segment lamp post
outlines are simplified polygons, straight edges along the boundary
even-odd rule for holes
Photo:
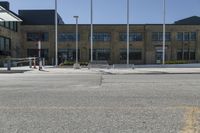
[[[80,69],[80,64],[78,62],[78,20],[79,16],[74,16],[74,17],[76,20],[76,61],[74,65],[75,70],[76,69]]]
[[[162,61],[163,59],[162,64],[165,65],[165,47],[166,43],[165,45],[166,41],[166,35],[165,37],[166,31],[165,21],[166,13],[166,5],[164,4],[166,4],[165,0],[163,0],[163,57]]]
[[[129,0],[127,0],[127,67],[129,64]]]
[[[55,66],[58,66],[58,41],[57,37],[58,33],[58,27],[57,29],[58,25],[57,14],[57,0],[55,0]]]
[[[90,37],[91,51],[90,49],[91,55],[91,62],[93,62],[93,0],[91,0],[91,33]]]

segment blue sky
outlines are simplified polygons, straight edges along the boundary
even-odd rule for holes
[[[121,24],[126,23],[126,0],[94,0],[94,23],[99,24]],[[162,18],[163,6],[162,4],[163,0],[130,0],[130,23],[138,24],[151,23],[162,23]],[[76,15],[80,16],[79,23],[85,24],[90,23],[90,0],[58,0],[58,12],[59,12],[66,24],[71,24],[75,22],[73,16]],[[167,23],[172,23],[177,20],[192,16],[200,16],[200,0],[166,0],[166,4],[167,12],[166,19]],[[19,9],[54,9],[54,0],[8,0],[6,0],[10,2],[11,11],[12,10],[17,13]]]

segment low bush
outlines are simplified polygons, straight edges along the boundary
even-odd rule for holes
[[[88,62],[80,62],[80,65],[83,66],[87,66],[88,64]]]
[[[169,64],[188,64],[188,61],[182,60],[176,60],[174,61],[167,61],[164,63]]]

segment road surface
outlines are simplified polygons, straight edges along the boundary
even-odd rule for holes
[[[119,74],[93,73],[54,73],[42,72],[40,73],[8,74],[0,74],[0,133],[200,133],[200,74]]]

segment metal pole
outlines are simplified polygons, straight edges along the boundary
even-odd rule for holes
[[[38,57],[40,60],[41,56],[41,41],[38,41]]]
[[[74,17],[76,20],[76,64],[78,64],[78,16],[74,16]]]
[[[34,69],[36,69],[36,60],[35,56],[33,61],[34,65]]]
[[[58,66],[58,39],[57,38],[58,30],[57,26],[58,28],[57,14],[57,0],[55,0],[55,66]]]
[[[11,61],[10,57],[8,57],[7,62],[7,71],[11,71]]]
[[[29,58],[29,68],[32,68],[32,60],[33,59]]]
[[[91,35],[90,39],[91,47],[91,62],[93,62],[93,0],[91,0]]]
[[[41,55],[41,41],[38,41],[38,52],[39,64],[39,70],[43,69],[42,68],[42,64]]]
[[[127,0],[127,65],[129,65],[129,0]]]
[[[165,49],[166,37],[165,36],[166,32],[165,21],[166,11],[165,0],[163,0],[163,62],[162,63],[164,66],[165,62]]]

